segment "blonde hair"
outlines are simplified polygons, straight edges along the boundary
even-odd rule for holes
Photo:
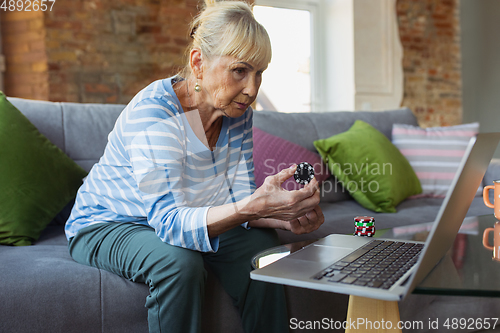
[[[270,40],[266,30],[262,25],[255,20],[251,7],[248,3],[241,1],[227,1],[205,0],[205,7],[193,20],[191,24],[191,31],[190,35],[193,40],[187,51],[197,47],[201,52],[204,58],[210,60],[220,56],[233,56],[239,59],[257,64],[259,66],[267,66],[271,60],[272,53]],[[186,70],[190,69],[188,64]]]

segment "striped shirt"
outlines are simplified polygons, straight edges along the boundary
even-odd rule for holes
[[[122,112],[108,138],[108,142],[102,157],[93,167],[78,192],[74,207],[65,227],[67,239],[71,238],[82,228],[98,223],[134,222],[151,226],[162,240],[169,244],[203,252],[218,251],[219,237],[209,238],[207,230],[207,212],[210,207],[238,201],[250,195],[255,189],[253,157],[252,124],[253,112],[251,108],[238,118],[223,117],[222,128],[215,148],[212,152],[196,137],[172,88],[171,78],[154,82],[138,93]]]

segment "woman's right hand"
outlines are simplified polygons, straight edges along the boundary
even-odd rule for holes
[[[281,184],[286,180],[294,175],[297,165],[291,167],[283,170],[275,175],[266,177],[263,185],[256,190],[251,196],[250,205],[256,213],[259,218],[272,218],[284,221],[292,221],[301,217],[309,212],[313,211],[320,201],[320,197],[319,184],[315,178],[308,184],[304,187],[298,190],[288,191],[282,188]]]

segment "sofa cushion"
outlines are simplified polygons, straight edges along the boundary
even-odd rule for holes
[[[0,157],[0,206],[0,244],[11,245],[29,245],[39,237],[40,233],[53,218],[74,198],[86,172],[74,162],[44,136],[37,129],[28,119],[7,100],[4,94],[0,92]]]
[[[26,247],[18,247],[0,246],[0,255],[2,267],[0,271],[2,310],[0,314],[0,332],[147,332],[147,309],[143,306],[149,289],[146,285],[128,281],[114,274],[75,262],[69,254],[67,245],[51,245],[46,244]],[[60,234],[64,237],[61,229]]]
[[[420,183],[408,161],[390,141],[387,137],[366,122],[357,120],[351,128],[345,132],[326,139],[314,141],[314,144],[327,164],[330,170],[343,184],[356,201],[366,208],[378,212],[396,212],[395,208],[398,204],[409,196],[421,193]]]
[[[307,149],[282,138],[272,135],[254,127],[253,130],[253,143],[254,145],[253,158],[255,169],[255,182],[257,187],[261,186],[267,176],[274,175],[282,170],[287,168],[294,164],[298,164],[301,162],[307,162],[314,166],[315,173],[315,177],[320,184],[330,176],[327,168],[322,161],[319,155],[308,150]],[[304,186],[295,182],[293,178],[288,178],[281,186],[288,190],[297,190]]]
[[[109,134],[112,130],[118,118],[125,106],[121,105],[89,103],[61,103],[61,106],[64,120],[63,126],[65,137],[65,152],[79,165],[89,172],[92,167],[103,155]]]
[[[321,193],[320,192],[321,202],[332,203],[347,200],[353,200],[352,196],[349,193],[344,187],[338,180],[334,175],[325,180],[322,184],[320,189]]]
[[[301,146],[313,152],[316,152],[313,141],[329,137],[347,131],[352,125],[356,119],[362,120],[370,124],[391,139],[392,124],[399,123],[414,125],[418,125],[417,120],[410,109],[404,108],[395,110],[374,112],[370,111],[342,112],[322,112],[300,113],[287,113],[268,111],[258,111],[254,112],[253,126],[262,130],[285,139]]]
[[[417,126],[398,124],[393,124],[392,137],[393,143],[409,161],[421,183],[423,196],[445,197],[462,159],[470,139],[479,132],[479,123],[471,123],[456,126],[421,128]],[[477,194],[481,194],[482,190],[478,190]]]
[[[7,100],[26,116],[31,123],[46,137],[55,145],[65,152],[65,137],[63,127],[62,103],[25,99],[13,97],[7,97]]]

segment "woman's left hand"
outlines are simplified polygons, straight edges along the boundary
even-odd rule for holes
[[[324,216],[321,209],[318,204],[314,209],[302,216],[296,219],[289,221],[285,221],[284,226],[286,230],[290,230],[296,235],[309,233],[318,229],[324,222]]]
[[[249,227],[256,227],[269,228],[282,229],[291,231],[295,234],[304,234],[309,233],[318,229],[324,222],[324,216],[322,211],[318,204],[313,209],[304,215],[300,217],[290,221],[286,221],[275,219],[266,218],[250,221],[249,222]]]

